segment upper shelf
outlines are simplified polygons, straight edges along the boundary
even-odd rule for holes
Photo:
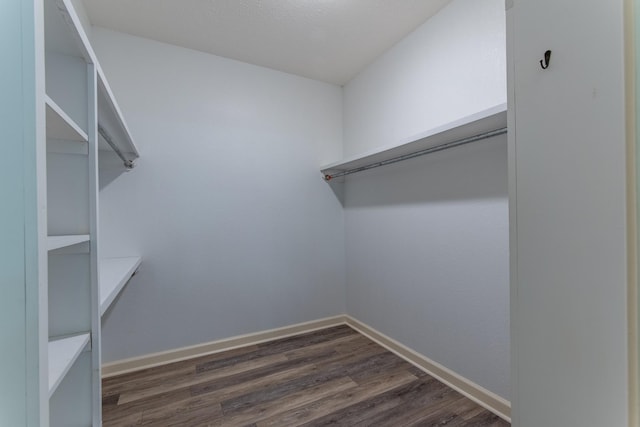
[[[70,0],[44,0],[44,7],[45,49],[48,52],[53,52],[65,55],[80,57],[84,58],[87,63],[95,63],[95,55],[90,45],[89,40],[80,22],[80,19]]]
[[[507,124],[507,104],[501,104],[496,106],[462,118],[417,135],[397,145],[381,148],[358,156],[354,156],[321,167],[321,171],[325,177],[343,172],[365,167],[420,152],[433,148],[452,143],[506,128]]]
[[[100,261],[100,275],[99,279],[100,289],[100,313],[103,315],[129,280],[140,266],[142,259],[139,257],[125,257],[121,258],[105,258]]]
[[[88,135],[81,129],[79,125],[68,116],[49,96],[45,96],[46,110],[46,128],[47,138],[70,141],[88,142]]]
[[[45,48],[47,52],[54,52],[60,54],[81,57],[88,63],[95,65],[98,83],[97,92],[99,135],[99,148],[103,150],[113,150],[130,166],[139,154],[128,127],[105,75],[82,25],[80,17],[70,0],[45,0]],[[113,146],[107,143],[106,139],[112,142]]]
[[[97,67],[98,81],[98,122],[101,129],[99,140],[99,148],[103,150],[114,150],[123,156],[128,160],[132,161],[139,157],[139,154],[128,127],[113,94],[109,84],[100,66]],[[111,147],[106,140],[103,130],[107,136],[116,147]]]

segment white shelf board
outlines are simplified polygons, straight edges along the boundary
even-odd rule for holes
[[[105,258],[100,261],[100,274],[99,278],[100,288],[100,313],[103,315],[129,280],[139,267],[142,261],[142,257],[124,257],[120,258]]]
[[[64,235],[60,236],[48,236],[47,241],[47,246],[49,251],[89,241],[91,237],[88,235]]]
[[[46,112],[46,133],[48,138],[59,140],[86,142],[88,141],[88,135],[64,112],[62,108],[57,105],[49,96],[45,96]]]
[[[94,63],[95,55],[90,45],[89,40],[81,24],[79,17],[70,0],[44,0],[45,50],[71,56],[82,57],[89,63]]]
[[[90,333],[84,333],[84,334],[58,339],[48,341],[48,351],[49,391],[49,397],[51,396],[79,356],[90,341]]]
[[[97,63],[98,85],[98,124],[107,131],[118,148],[122,152],[127,156],[129,160],[134,160],[139,157],[139,154],[123,115],[119,107],[108,82],[101,67]],[[99,150],[113,150],[100,136],[99,139]]]
[[[507,104],[501,104],[496,106],[462,118],[414,136],[396,145],[384,147],[357,156],[353,156],[321,167],[321,172],[326,175],[361,167],[399,157],[444,144],[506,127],[507,123]]]

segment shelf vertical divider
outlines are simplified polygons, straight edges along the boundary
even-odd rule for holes
[[[32,424],[48,425],[50,407],[49,402],[49,352],[48,265],[47,175],[46,170],[47,161],[46,106],[46,88],[45,57],[42,53],[45,49],[44,4],[37,1],[31,2],[33,6],[34,40],[33,46],[35,55],[24,55],[32,57],[34,62],[34,83],[35,121],[34,125],[35,170],[31,171],[31,176],[35,176],[35,194],[28,195],[35,205],[25,211],[25,220],[36,223],[36,229],[25,227],[25,243],[37,242],[37,248],[30,247],[24,253],[31,253],[25,263],[27,311],[25,317],[29,326],[26,332],[27,340],[26,356],[28,366],[33,368],[32,372],[27,374],[27,395],[37,394],[37,399],[27,398],[27,412],[33,414]],[[35,378],[39,379],[37,392],[31,388]],[[36,329],[38,334],[31,338],[29,331]],[[25,189],[34,187],[29,184]],[[33,325],[34,318],[38,325]],[[25,82],[29,77],[24,75]],[[32,144],[24,144],[25,148]]]
[[[91,312],[92,349],[91,360],[92,391],[94,395],[92,399],[93,425],[101,425],[102,418],[101,413],[101,325],[99,282],[99,206],[98,145],[98,112],[97,103],[98,79],[96,63],[88,64],[88,125],[89,133],[88,150],[90,221],[90,234],[92,238],[90,242]]]

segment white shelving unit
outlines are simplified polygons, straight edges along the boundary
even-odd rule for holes
[[[0,332],[7,345],[1,350],[3,364],[0,385],[0,425],[64,427],[75,426],[101,426],[101,317],[140,265],[141,257],[99,260],[99,194],[98,153],[100,149],[114,149],[131,162],[138,157],[138,152],[122,114],[74,7],[75,0],[37,0],[33,2],[8,0],[0,5],[0,29],[3,39],[16,41],[3,44],[7,71],[0,83],[3,95],[0,99],[4,113],[0,119],[5,135],[0,172],[4,200],[11,208],[2,214],[4,225],[0,242],[2,285],[6,298],[0,304]],[[113,146],[99,141],[100,128],[107,131]]]
[[[123,257],[121,258],[105,258],[100,261],[100,310],[102,316],[111,305],[127,283],[136,272],[142,261],[142,257]]]
[[[90,334],[87,333],[48,341],[48,359],[49,381],[48,379],[49,389],[49,396],[51,396],[64,378],[80,355],[84,350],[90,341]]]
[[[337,162],[331,163],[321,167],[321,172],[325,177],[340,173],[386,162],[432,149],[491,132],[505,129],[507,125],[507,104],[501,104],[496,106],[462,118],[414,136],[397,144],[380,148],[357,156],[349,157]]]
[[[48,364],[48,392],[47,413],[40,415],[51,427],[73,425],[101,425],[100,403],[101,391],[99,378],[100,362],[100,326],[98,314],[97,247],[97,227],[95,217],[97,209],[97,188],[96,95],[97,79],[94,55],[70,0],[42,0],[44,7],[45,82],[46,136],[47,237],[48,261],[47,287],[48,313],[48,340],[46,344]],[[83,247],[69,248],[82,242]]]

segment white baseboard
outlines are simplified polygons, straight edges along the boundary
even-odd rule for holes
[[[339,325],[347,323],[344,315],[331,317],[288,326],[229,338],[191,346],[155,353],[108,363],[102,365],[102,377],[106,378],[180,361],[264,342]]]
[[[506,421],[511,422],[510,414],[511,410],[509,401],[484,388],[438,363],[396,341],[348,315],[345,315],[346,320],[346,324],[420,369],[497,415]]]
[[[106,378],[202,356],[247,346],[339,325],[346,324],[435,378],[499,416],[510,423],[510,402],[421,354],[409,348],[348,315],[340,315],[322,319],[225,339],[211,342],[142,356],[108,363],[102,366],[102,377]]]

